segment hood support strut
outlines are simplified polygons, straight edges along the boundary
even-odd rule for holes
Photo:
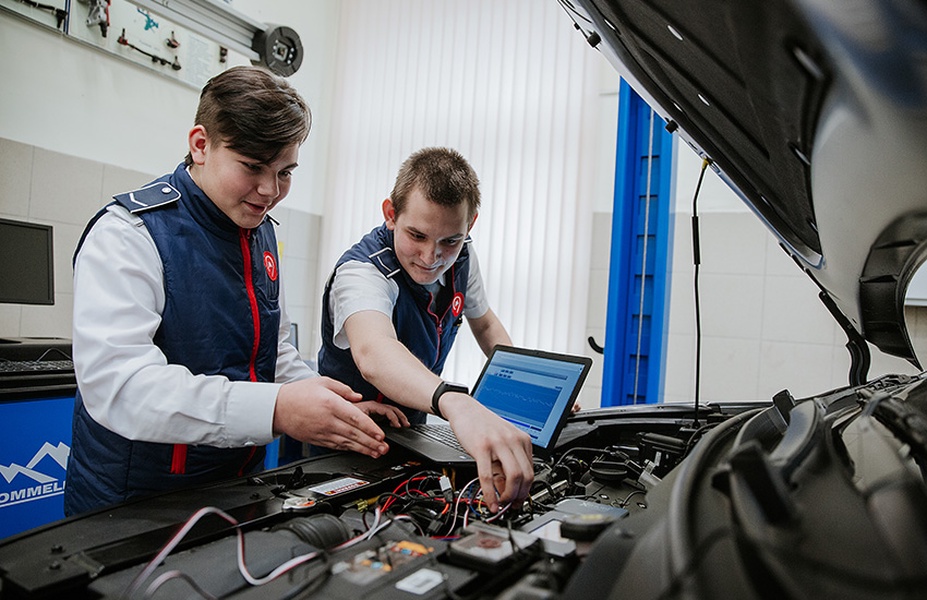
[[[859,386],[867,383],[871,357],[869,347],[864,337],[856,329],[845,315],[838,309],[836,304],[826,292],[820,291],[819,297],[824,305],[835,319],[846,336],[848,341],[845,345],[849,352],[851,361],[848,377],[848,381],[851,386]]]

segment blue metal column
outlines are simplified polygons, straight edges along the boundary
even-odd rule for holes
[[[665,122],[622,80],[619,95],[619,116],[607,315],[602,400],[603,406],[660,402],[663,389],[669,292],[669,272],[672,243],[671,201],[673,153],[673,138],[665,129]]]

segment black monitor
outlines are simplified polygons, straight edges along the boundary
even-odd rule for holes
[[[54,277],[53,228],[49,225],[23,222],[0,218],[0,303],[54,305]]]

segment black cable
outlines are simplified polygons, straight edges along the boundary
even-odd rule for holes
[[[701,343],[701,328],[699,292],[700,247],[698,221],[697,202],[706,169],[709,163],[709,159],[703,159],[702,166],[693,198],[692,219],[692,232],[694,275],[694,297],[696,340],[695,375],[695,386],[694,395],[695,399],[694,426],[698,428],[699,418],[700,385]]]
[[[638,494],[646,494],[646,490],[634,490],[623,500],[618,503],[618,507],[622,508],[626,507],[629,503],[630,499],[634,496]]]
[[[707,430],[712,429],[716,424],[707,423],[700,426],[690,435],[683,452],[683,457],[687,456],[689,452],[694,445]]]
[[[608,453],[605,449],[600,448],[584,447],[575,447],[568,450],[562,454],[554,464],[554,467],[560,466],[563,461],[570,455],[575,452],[587,452],[599,454]]]

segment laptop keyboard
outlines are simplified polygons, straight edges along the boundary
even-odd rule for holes
[[[415,424],[410,426],[412,430],[418,432],[428,438],[444,444],[458,450],[463,453],[468,452],[461,446],[456,437],[450,428],[446,426],[435,424]]]

